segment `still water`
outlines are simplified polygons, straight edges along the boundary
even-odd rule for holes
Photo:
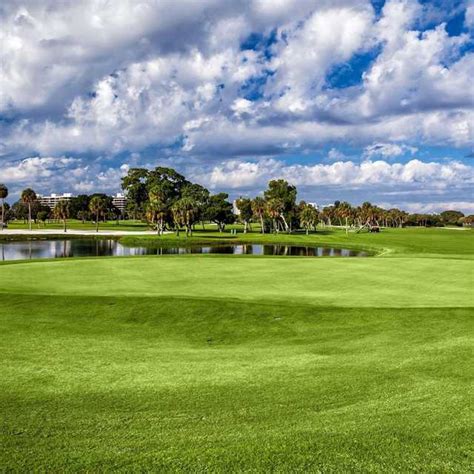
[[[107,256],[161,255],[176,254],[214,254],[257,255],[301,256],[314,257],[365,257],[369,255],[367,252],[355,250],[326,247],[312,247],[269,244],[230,244],[211,246],[173,247],[152,248],[140,247],[127,247],[112,239],[103,240],[95,239],[65,239],[63,240],[46,240],[12,241],[0,242],[0,260],[9,260],[32,259],[74,257]]]

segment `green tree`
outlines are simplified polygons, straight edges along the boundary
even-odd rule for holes
[[[37,213],[37,217],[38,221],[42,222],[44,227],[45,227],[46,223],[46,219],[47,220],[49,216],[49,212],[47,211],[42,210]]]
[[[63,200],[58,201],[55,206],[53,212],[54,217],[63,221],[63,228],[64,232],[67,232],[67,219],[69,218],[70,212],[70,204],[67,200],[63,199]]]
[[[458,225],[461,223],[461,219],[465,216],[462,212],[454,210],[447,210],[440,213],[440,217],[443,224],[448,225]]]
[[[205,211],[209,201],[210,192],[204,187],[198,184],[191,183],[183,186],[181,193],[181,197],[189,197],[195,202],[197,211],[196,221],[200,220],[204,230],[204,225]]]
[[[273,232],[279,233],[280,228],[280,224],[279,219],[282,215],[284,209],[284,205],[283,201],[279,198],[271,198],[266,201],[266,210],[269,216],[272,220],[273,226]]]
[[[86,218],[89,211],[89,202],[91,198],[90,196],[83,194],[72,198],[69,202],[70,213],[70,217],[79,219],[84,223]]]
[[[295,186],[289,184],[286,180],[280,179],[276,180],[271,180],[268,184],[268,189],[264,192],[264,196],[267,202],[272,201],[271,207],[274,209],[279,206],[281,215],[274,217],[274,221],[278,221],[278,217],[283,223],[285,231],[291,231],[289,223],[291,220],[291,215],[295,213],[297,190]],[[279,202],[278,206],[275,205]]]
[[[82,220],[80,221],[84,224],[86,220],[90,217],[89,204],[86,210],[81,210],[77,211],[77,216],[76,214],[77,219]]]
[[[3,230],[5,223],[5,204],[4,200],[8,197],[8,189],[6,185],[2,184],[0,184],[0,197],[2,204],[2,213],[0,225],[0,230]]]
[[[121,186],[127,197],[127,205],[126,210],[132,215],[133,219],[137,218],[138,214],[142,211],[145,204],[148,199],[147,182],[149,175],[149,170],[142,168],[132,168],[128,171],[127,175],[122,178]]]
[[[96,233],[99,229],[99,220],[101,216],[104,216],[107,210],[107,203],[103,196],[98,195],[94,195],[91,199],[89,203],[89,209],[92,214],[95,215],[96,225]]]
[[[32,208],[32,204],[37,200],[37,196],[34,190],[30,188],[27,188],[21,192],[21,201],[28,206],[28,217],[29,229],[31,232],[32,226],[32,216],[31,212]]]
[[[189,197],[183,197],[175,202],[171,208],[176,228],[177,235],[179,235],[179,230],[181,226],[184,226],[186,231],[186,236],[192,236],[192,227],[195,221],[196,217],[198,213],[196,204],[194,200]]]
[[[243,222],[244,226],[244,233],[247,233],[253,215],[252,206],[252,200],[247,198],[240,197],[236,202],[236,206],[240,213],[238,218]]]
[[[344,201],[337,206],[336,213],[339,218],[341,225],[344,220],[345,224],[345,229],[347,235],[348,232],[348,227],[349,219],[351,219],[354,213],[353,209],[350,203]]]
[[[165,203],[162,199],[160,194],[156,194],[152,192],[150,195],[150,201],[146,205],[146,215],[147,219],[152,225],[156,225],[156,228],[158,235],[162,235],[164,231],[165,221],[169,212],[169,211]]]
[[[264,198],[258,196],[253,199],[251,204],[252,208],[253,215],[260,221],[261,229],[261,233],[264,234],[265,232],[265,225],[264,221],[266,213],[266,203]]]
[[[235,220],[235,216],[233,212],[233,208],[232,204],[228,200],[228,193],[219,193],[215,195],[211,195],[209,199],[209,203],[206,212],[206,216],[208,220],[217,224],[219,232],[223,232],[225,230],[225,226],[234,222]]]
[[[162,199],[169,205],[182,197],[183,188],[191,183],[185,179],[185,177],[173,169],[165,167],[156,167],[155,169],[148,172],[148,176],[146,182],[146,189],[148,194],[153,189],[160,189]]]
[[[308,235],[310,230],[315,230],[317,225],[318,219],[318,210],[312,205],[304,202],[300,203],[298,216],[300,221],[301,226],[306,230],[306,235]]]

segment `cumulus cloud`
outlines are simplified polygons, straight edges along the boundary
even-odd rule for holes
[[[21,183],[25,183],[34,182],[43,178],[49,178],[53,176],[55,172],[59,172],[67,168],[72,164],[76,162],[76,160],[72,158],[61,157],[57,158],[53,157],[30,157],[19,162],[11,163],[6,166],[2,167],[2,179],[5,181],[11,181]]]
[[[209,172],[200,178],[212,187],[220,187],[225,186],[232,188],[263,186],[271,179],[281,177],[295,185],[306,186],[350,186],[383,185],[389,186],[400,185],[428,185],[432,188],[443,188],[449,185],[467,185],[474,184],[474,167],[455,161],[446,163],[426,162],[414,159],[406,163],[391,163],[381,160],[372,161],[367,159],[361,163],[356,163],[352,161],[340,161],[330,164],[300,165],[285,165],[280,161],[270,159],[257,162],[232,161],[217,165]]]
[[[128,164],[124,163],[117,167],[107,166],[107,161],[99,158],[94,161],[85,160],[78,158],[63,156],[58,157],[34,156],[18,161],[6,163],[1,170],[1,180],[9,185],[11,195],[18,195],[23,188],[30,187],[42,195],[52,191],[61,192],[87,193],[94,192],[116,192],[120,186],[120,178],[126,174],[129,168]]]
[[[132,0],[71,2],[11,0],[0,6],[0,61],[0,158],[4,163],[1,179],[21,183],[36,175],[43,186],[60,186],[53,176],[68,168],[68,186],[83,191],[109,186],[123,174],[121,155],[153,148],[160,159],[179,167],[199,162],[196,173],[206,168],[208,182],[214,186],[249,187],[279,173],[310,187],[310,182],[352,186],[386,182],[395,184],[449,180],[450,172],[464,183],[456,164],[424,163],[413,159],[404,165],[386,162],[431,145],[469,147],[474,142],[474,56],[472,49],[473,1],[455,8],[465,14],[465,29],[455,36],[445,31],[450,12],[411,0],[387,0],[378,16],[369,0],[206,0],[160,1]],[[305,157],[328,148],[329,165],[284,165],[277,160],[286,155]],[[332,85],[330,73],[342,66],[354,76],[349,84]],[[350,162],[340,150],[348,145],[359,150],[363,163]],[[73,162],[61,165],[61,159],[79,160],[77,168]],[[356,70],[362,57],[364,70]]]
[[[344,153],[339,150],[335,148],[331,148],[328,153],[327,156],[328,159],[332,161],[340,161],[345,159],[346,157],[346,155]]]
[[[413,154],[417,152],[418,148],[402,144],[388,143],[374,143],[374,144],[367,146],[364,151],[364,155],[369,158],[376,156],[380,156],[385,158],[396,157],[404,154],[405,153]]]

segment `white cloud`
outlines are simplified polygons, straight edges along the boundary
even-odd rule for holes
[[[345,159],[346,158],[347,158],[345,154],[335,148],[331,148],[328,153],[327,156],[328,159],[332,161],[340,161]]]
[[[155,146],[159,156],[171,157],[169,165],[199,162],[212,186],[250,187],[280,174],[311,187],[312,183],[355,186],[385,182],[395,184],[420,183],[466,183],[461,174],[472,172],[455,164],[425,163],[415,160],[405,164],[387,162],[426,145],[471,146],[474,140],[474,54],[466,50],[470,35],[449,36],[442,23],[425,31],[417,31],[428,7],[411,0],[387,0],[378,19],[369,0],[185,0],[181,2],[134,0],[65,2],[10,1],[0,7],[0,61],[0,109],[6,118],[0,122],[0,149],[2,160],[32,156],[18,164],[6,163],[1,179],[24,183],[36,175],[42,186],[61,186],[55,179],[63,155],[80,161],[80,167],[70,163],[64,185],[84,190],[110,186],[124,171],[121,160],[109,161],[96,155],[109,157],[126,152],[141,152]],[[327,75],[342,65],[351,71],[354,55],[372,52],[375,57],[352,87],[331,88]],[[269,159],[288,154],[310,156],[312,151],[324,149],[330,143],[333,147],[328,153],[329,165],[284,165]],[[343,147],[359,148],[366,161],[359,165],[350,161],[339,150]],[[474,4],[469,0],[465,16],[466,27],[473,27]],[[242,50],[241,45],[251,35],[258,47]],[[256,157],[265,158],[257,163],[250,160]],[[432,19],[440,12],[431,9]],[[141,160],[137,153],[133,166]]]
[[[270,179],[277,178],[283,178],[298,186],[349,186],[384,185],[388,186],[403,185],[412,185],[427,186],[437,189],[444,188],[449,185],[460,186],[474,184],[474,167],[455,161],[451,161],[447,163],[425,162],[415,159],[405,163],[391,163],[381,160],[374,161],[366,160],[359,164],[352,161],[341,161],[331,164],[301,165],[286,165],[279,161],[270,159],[257,162],[238,161],[234,160],[214,166],[210,172],[199,177],[202,181],[212,187],[222,187],[233,188],[265,186]]]
[[[371,158],[375,156],[380,156],[384,158],[396,157],[407,153],[413,154],[417,152],[418,148],[401,144],[389,143],[374,143],[374,144],[367,146],[364,151],[364,156]]]
[[[474,27],[474,0],[468,0],[468,2],[465,14],[465,24],[467,28],[473,29]]]
[[[281,28],[280,33],[285,39],[279,42],[275,49],[276,54],[270,66],[275,72],[266,90],[267,95],[275,94],[280,97],[274,100],[276,110],[299,113],[305,110],[313,104],[313,98],[321,89],[325,81],[325,74],[332,65],[348,60],[354,53],[362,47],[368,36],[373,16],[373,11],[368,5],[357,2],[346,2],[346,5],[333,5],[333,8],[322,8],[314,12],[301,26],[299,22]]]
[[[93,162],[85,162],[81,159],[63,156],[57,157],[34,156],[26,158],[18,162],[11,162],[2,168],[2,179],[10,188],[10,195],[18,195],[23,188],[30,187],[42,194],[50,192],[74,192],[78,193],[85,192],[110,192],[117,191],[120,186],[120,178],[126,174],[129,168],[128,164],[124,163],[118,167],[104,166],[104,161],[100,158]]]
[[[408,212],[413,213],[425,213],[429,214],[442,212],[446,210],[459,210],[467,215],[474,214],[474,202],[470,201],[443,201],[439,202],[424,203],[420,202],[404,202],[395,204],[383,202],[377,204],[386,209],[397,207],[401,207]]]
[[[5,182],[28,183],[33,183],[39,179],[52,177],[56,173],[66,168],[78,160],[71,158],[61,157],[57,158],[53,157],[35,157],[27,158],[17,163],[12,163],[2,168],[2,178]]]

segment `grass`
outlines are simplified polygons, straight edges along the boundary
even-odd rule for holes
[[[349,232],[347,235],[343,229],[331,228],[318,228],[318,231],[307,236],[303,233],[284,234],[261,234],[257,232],[243,234],[240,227],[234,226],[241,232],[235,235],[217,232],[208,228],[204,231],[198,229],[192,237],[186,238],[182,233],[179,238],[174,234],[166,234],[161,237],[151,235],[141,236],[125,236],[120,238],[120,243],[130,246],[147,246],[151,247],[168,246],[174,246],[209,245],[221,243],[272,243],[319,246],[345,247],[349,248],[371,250],[391,256],[433,256],[440,258],[447,256],[459,255],[463,258],[474,256],[474,231],[470,229],[428,228],[411,227],[402,229],[396,228],[385,229],[379,234],[359,233]]]
[[[472,412],[473,292],[472,232],[466,231],[403,229],[375,235],[349,236],[350,244],[388,250],[383,258],[351,259],[225,256],[201,256],[77,259],[0,265],[0,349],[3,361],[0,383],[0,471],[256,471],[473,472],[472,434],[474,419]],[[299,241],[343,243],[346,237],[341,231],[322,235],[290,237]],[[239,235],[238,239],[263,239],[257,235]]]
[[[112,221],[100,222],[99,226],[99,230],[120,231],[145,231],[150,229],[147,224],[139,220],[116,221]],[[32,230],[58,230],[59,233],[63,232],[63,223],[59,221],[52,221],[44,223],[38,221],[37,223],[32,223]],[[74,219],[69,219],[67,222],[68,229],[83,230],[95,231],[96,227],[95,223],[88,221],[84,222]],[[27,234],[29,227],[28,223],[23,221],[12,221],[8,223],[8,228],[14,230],[25,230],[25,234]],[[0,239],[1,237],[1,230],[0,232]]]

